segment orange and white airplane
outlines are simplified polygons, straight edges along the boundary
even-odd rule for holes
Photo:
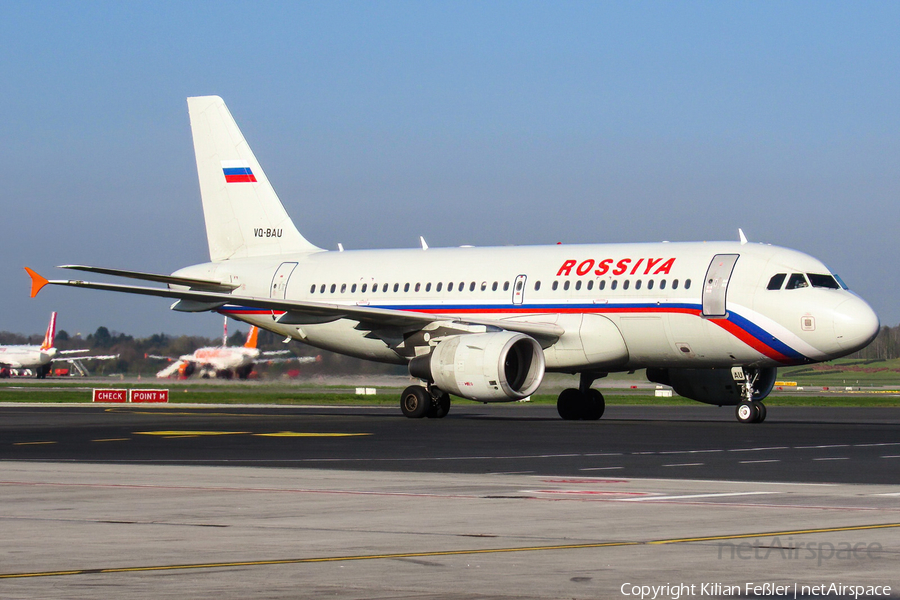
[[[175,359],[163,356],[150,355],[146,357],[172,361],[171,365],[155,374],[159,378],[167,378],[176,374],[182,378],[186,378],[197,372],[204,378],[215,377],[229,379],[235,376],[241,379],[247,379],[256,363],[261,362],[274,362],[296,359],[274,358],[259,358],[263,356],[268,357],[289,354],[289,350],[261,352],[257,347],[258,329],[255,325],[251,327],[245,345],[237,347],[227,347],[227,319],[226,317],[222,346],[199,348],[192,353]],[[315,357],[298,357],[299,362],[313,362]]]
[[[29,370],[39,379],[45,378],[51,371],[53,362],[67,362],[75,364],[83,360],[93,359],[106,360],[118,358],[118,355],[89,356],[67,356],[87,353],[90,349],[58,350],[54,344],[57,313],[52,311],[48,327],[41,345],[12,345],[0,346],[0,377],[9,377],[13,370]]]
[[[187,99],[211,261],[163,275],[77,265],[66,268],[168,284],[152,287],[71,280],[49,281],[30,270],[33,295],[48,284],[175,298],[171,309],[190,312],[216,311],[314,346],[365,359],[405,365],[423,384],[410,386],[401,394],[401,410],[409,417],[443,417],[450,408],[450,395],[483,402],[518,400],[536,392],[546,371],[579,374],[579,385],[561,392],[556,406],[563,419],[598,419],[604,411],[604,398],[591,384],[611,372],[645,369],[650,380],[672,386],[677,393],[704,403],[735,406],[739,422],[760,422],[766,418],[763,400],[773,388],[777,367],[826,361],[855,352],[871,342],[880,328],[876,313],[820,260],[798,251],[762,244],[736,242],[600,244],[476,248],[470,247],[328,252],[312,244],[296,228],[221,98],[210,96]]]

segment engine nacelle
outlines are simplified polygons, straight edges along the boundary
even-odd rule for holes
[[[739,381],[734,381],[731,368],[702,369],[680,368],[647,368],[647,378],[652,382],[671,386],[675,392],[682,396],[704,403],[716,405],[736,405],[743,400]],[[755,376],[753,400],[761,400],[768,396],[774,386],[777,373],[777,368],[763,368],[761,369],[744,369],[745,373],[751,377]]]
[[[451,394],[478,401],[509,401],[522,399],[534,393],[541,383],[545,370],[545,361],[542,348],[536,340],[522,333],[502,331],[496,332],[450,336],[439,343],[430,354],[412,359],[409,364],[410,374],[435,384],[438,388]]]

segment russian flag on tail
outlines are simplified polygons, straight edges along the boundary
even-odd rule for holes
[[[247,161],[243,160],[227,160],[221,162],[224,176],[227,183],[258,182],[250,167]]]

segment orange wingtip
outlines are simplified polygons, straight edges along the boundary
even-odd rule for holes
[[[49,283],[48,280],[31,269],[27,267],[24,267],[26,271],[32,279],[31,296],[33,299],[39,293],[41,289]]]

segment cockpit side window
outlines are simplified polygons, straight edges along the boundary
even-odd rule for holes
[[[839,275],[835,274],[833,274],[833,276],[838,283],[841,287],[841,288],[845,290],[849,290],[849,288]]]
[[[789,290],[809,287],[809,283],[808,283],[804,274],[800,273],[795,273],[790,276],[787,285],[785,289]]]
[[[833,276],[829,274],[816,274],[808,273],[807,275],[812,286],[816,288],[839,289],[841,288]]]
[[[767,286],[767,290],[780,290],[787,274],[781,273],[772,276]]]

